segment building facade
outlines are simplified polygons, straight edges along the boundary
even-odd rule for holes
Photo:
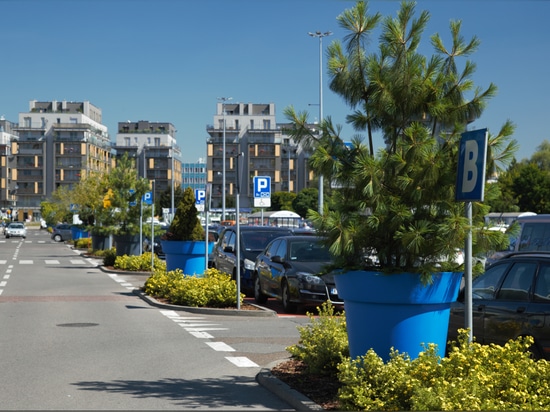
[[[194,190],[198,189],[205,190],[207,182],[206,181],[206,162],[201,157],[197,162],[189,163],[183,163],[182,168],[182,188],[184,189],[190,187]]]
[[[57,189],[63,186],[69,189],[92,172],[104,172],[112,168],[113,152],[106,126],[102,124],[102,110],[87,101],[81,102],[53,101],[44,102],[33,100],[29,102],[29,112],[19,113],[19,123],[14,129],[18,136],[12,140],[10,156],[8,154],[7,177],[1,183],[2,197],[7,193],[8,199],[1,198],[2,204],[10,203],[17,212],[19,220],[27,220],[39,214],[40,203],[45,200]]]
[[[121,158],[126,153],[133,159],[139,176],[154,182],[154,192],[155,199],[162,193],[182,185],[182,170],[181,151],[176,141],[176,130],[173,124],[162,122],[151,122],[143,120],[136,122],[119,122],[115,145],[116,157]]]
[[[307,169],[307,155],[303,149],[284,133],[285,124],[276,124],[275,104],[232,103],[218,102],[213,125],[206,126],[209,137],[207,141],[207,183],[211,184],[212,192],[212,207],[217,208],[222,206],[223,182],[223,165],[225,160],[225,183],[226,203],[228,198],[236,195],[238,186],[240,194],[240,206],[244,208],[254,207],[254,176],[269,176],[271,183],[271,193],[285,191],[296,193],[310,185],[314,175]]]

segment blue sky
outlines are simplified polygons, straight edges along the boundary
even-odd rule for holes
[[[212,124],[218,97],[233,97],[233,102],[254,103],[276,103],[277,121],[284,123],[283,108],[293,105],[297,111],[309,111],[311,119],[317,118],[319,95],[319,40],[308,36],[308,32],[332,31],[333,35],[323,39],[323,46],[344,36],[335,19],[342,11],[353,6],[355,1],[335,0],[0,0],[0,115],[17,123],[19,112],[27,112],[29,100],[89,101],[103,110],[103,119],[114,142],[118,122],[143,120],[169,122],[176,126],[178,144],[183,148],[183,161],[190,162],[206,157],[206,126]],[[522,0],[418,0],[417,11],[428,10],[432,16],[421,47],[423,54],[432,54],[429,36],[437,31],[449,45],[449,20],[462,20],[462,33],[466,40],[475,35],[481,39],[481,47],[471,58],[478,65],[473,81],[484,89],[492,82],[498,86],[498,94],[490,102],[482,117],[473,124],[471,129],[486,128],[494,134],[508,118],[517,125],[514,137],[520,144],[517,160],[529,157],[545,139],[549,140],[550,81],[548,77],[550,58],[550,2]],[[356,133],[344,121],[350,110],[327,86],[328,77],[323,67],[324,92],[324,115],[343,125],[343,137],[348,138]],[[394,16],[400,5],[398,1],[369,1],[369,11]],[[375,145],[383,146],[380,138]]]

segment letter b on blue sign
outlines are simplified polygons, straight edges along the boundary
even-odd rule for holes
[[[483,201],[484,192],[487,142],[487,129],[481,129],[479,130],[463,133],[460,143],[458,165],[456,191],[456,201]]]

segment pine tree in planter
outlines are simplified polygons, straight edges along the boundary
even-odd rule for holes
[[[195,205],[195,197],[192,189],[189,186],[184,192],[183,197],[178,206],[173,220],[167,233],[163,236],[162,245],[163,250],[166,255],[167,271],[181,269],[185,275],[190,275],[201,276],[206,268],[207,256],[206,248],[208,244],[208,253],[212,251],[213,243],[207,243],[205,239],[205,232],[198,217],[198,212]]]

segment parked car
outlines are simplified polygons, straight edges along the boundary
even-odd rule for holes
[[[517,218],[515,222],[506,230],[510,238],[510,244],[508,250],[494,252],[487,257],[486,264],[488,266],[511,253],[516,252],[525,252],[529,251],[536,252],[550,252],[550,214],[526,214]],[[518,229],[515,228],[515,224],[519,225]]]
[[[159,259],[163,259],[165,258],[165,254],[162,249],[161,238],[161,236],[156,236],[154,237],[153,248],[154,252]],[[143,252],[150,252],[151,250],[151,242],[149,237],[144,237],[143,242],[142,248]]]
[[[16,237],[21,237],[25,239],[27,235],[27,230],[23,223],[15,222],[11,222],[7,227],[5,233],[5,238]]]
[[[68,241],[72,240],[72,231],[71,229],[72,225],[68,224],[56,224],[52,229],[51,239],[52,239],[57,242]]]
[[[472,331],[476,341],[482,344],[496,343],[503,346],[508,340],[530,335],[534,338],[534,344],[531,350],[535,357],[550,360],[550,253],[524,252],[516,252],[504,257],[486,269],[485,273],[472,281]],[[464,290],[462,289],[456,302],[451,305],[448,339],[456,340],[457,330],[465,327],[465,319]]]
[[[322,242],[322,238],[309,235],[296,235],[281,237],[272,241],[256,259],[254,275],[254,296],[257,303],[265,303],[269,297],[281,300],[285,311],[292,313],[296,311],[299,305],[304,306],[317,306],[326,301],[330,301],[336,305],[343,305],[337,294],[332,275],[327,279],[333,284],[329,287],[325,282],[324,276],[319,276],[325,266],[332,262],[331,256],[328,249]]]
[[[239,226],[240,238],[240,263],[241,291],[253,292],[253,282],[252,275],[254,271],[254,266],[256,258],[269,242],[276,238],[293,234],[291,228],[264,226],[244,226]],[[236,279],[236,244],[237,240],[236,231],[236,226],[228,226],[223,228],[209,258],[211,267],[232,275],[233,279]]]

